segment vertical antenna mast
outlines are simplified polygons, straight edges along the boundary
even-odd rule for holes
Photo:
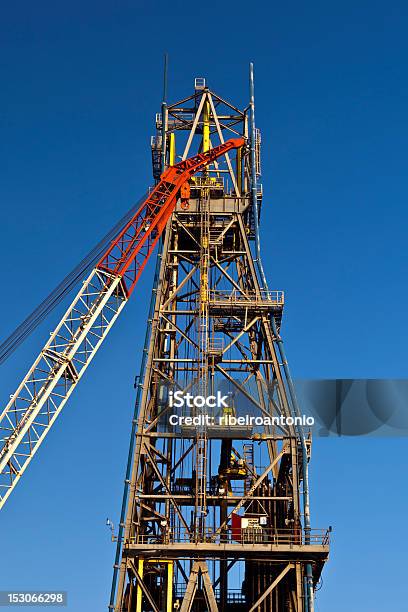
[[[168,61],[168,55],[169,54],[165,53],[164,58],[163,82],[163,86],[162,113],[162,156],[161,169],[163,173],[166,166],[166,148],[167,120],[167,102],[166,104],[167,96],[167,83]]]

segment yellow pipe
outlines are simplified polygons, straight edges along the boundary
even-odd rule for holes
[[[161,563],[167,565],[167,591],[166,612],[173,612],[173,566],[174,562],[172,560],[162,559],[148,559],[147,562],[152,563]],[[143,565],[140,571],[140,564],[138,572],[143,571]],[[136,612],[140,612],[138,607]],[[137,603],[138,606],[138,600]]]
[[[210,150],[210,104],[207,99],[204,104],[203,115],[203,141],[202,152],[206,152]]]
[[[242,192],[242,149],[241,147],[237,149],[237,160],[236,158],[237,166],[237,185],[240,195]]]
[[[172,602],[173,596],[173,562],[168,562],[167,579],[167,605],[166,612],[173,612],[173,600]]]
[[[136,608],[136,612],[142,612],[142,590],[138,583],[137,589]],[[139,559],[138,564],[138,572],[139,576],[143,579],[143,571],[144,561],[143,559]]]
[[[175,144],[175,135],[173,131],[171,134],[170,132],[169,143],[169,165],[172,166],[175,164],[176,153]]]

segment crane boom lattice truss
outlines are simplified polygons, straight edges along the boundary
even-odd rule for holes
[[[124,306],[163,231],[176,203],[181,188],[193,174],[233,148],[245,145],[243,139],[233,139],[206,153],[198,154],[167,169],[155,187],[132,218],[121,231],[83,285],[78,294],[0,416],[0,508],[5,502],[31,460]]]

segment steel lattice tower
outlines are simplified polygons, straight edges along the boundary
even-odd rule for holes
[[[157,135],[152,138],[153,171],[157,181],[163,168],[198,151],[205,151],[233,136],[244,136],[249,146],[213,164],[186,184],[165,232],[159,254],[141,375],[137,380],[137,397],[119,532],[110,608],[118,612],[167,611],[262,611],[313,612],[313,591],[328,554],[328,533],[310,528],[307,483],[307,464],[310,453],[310,439],[299,426],[235,422],[240,417],[296,416],[298,410],[279,331],[284,303],[284,292],[267,288],[259,253],[259,225],[262,191],[260,184],[260,133],[255,127],[253,81],[251,77],[251,101],[243,111],[208,89],[204,79],[196,79],[194,94],[171,105],[162,104],[162,113],[156,116]],[[211,411],[195,406],[181,415],[202,418],[199,425],[170,424],[169,390],[208,396],[221,390],[228,403]],[[210,412],[214,422],[204,421]]]

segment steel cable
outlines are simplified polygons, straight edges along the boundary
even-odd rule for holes
[[[81,261],[33,311],[0,345],[0,364],[4,363],[8,358],[52,311],[72,290],[80,281],[86,273],[92,269],[101,258],[109,243],[115,239],[124,226],[132,217],[146,198],[148,194],[146,193],[109,231]]]

